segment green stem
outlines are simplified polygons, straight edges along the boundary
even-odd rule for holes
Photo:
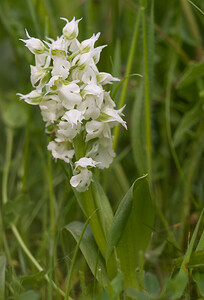
[[[6,153],[4,167],[3,171],[2,188],[2,196],[3,204],[6,204],[8,200],[7,191],[8,177],[9,173],[9,169],[11,161],[12,148],[13,142],[13,131],[11,128],[7,128],[6,131],[7,144],[6,147]]]
[[[96,242],[103,256],[105,257],[106,253],[106,241],[105,237],[100,221],[100,219],[97,212],[93,216],[90,221],[90,225]],[[80,205],[85,213],[86,217],[90,217],[97,209],[92,192],[91,185],[88,190],[80,194],[82,201],[80,201]],[[82,135],[78,134],[74,139],[74,144],[75,154],[76,160],[78,160],[83,157],[84,157],[85,153],[85,143],[83,139]]]
[[[67,282],[66,291],[64,300],[69,300],[69,295],[71,287],[71,281],[74,269],[74,264],[75,266],[76,259],[79,249],[81,241],[83,237],[85,231],[92,217],[95,213],[97,211],[94,211],[92,215],[90,215],[86,222],[82,231],[78,242],[75,250],[70,269]]]
[[[151,151],[152,147],[151,140],[151,125],[150,104],[151,99],[150,95],[150,91],[149,72],[148,53],[147,36],[146,23],[145,12],[145,8],[143,5],[142,14],[143,35],[143,43],[144,63],[144,67],[145,79],[144,77],[145,83],[145,124],[146,140],[147,160],[147,166],[149,177],[151,183],[152,175],[152,168]]]
[[[200,13],[204,15],[204,12],[194,3],[190,0],[188,0],[189,3],[197,9]]]
[[[177,61],[177,57],[178,57],[176,53],[173,53],[170,62],[169,66],[169,71],[167,77],[166,97],[165,102],[165,116],[167,135],[168,141],[170,148],[175,164],[183,182],[185,183],[185,180],[182,168],[181,167],[178,157],[173,144],[171,126],[171,120],[170,103],[171,99],[172,85],[173,77]]]
[[[191,30],[192,34],[198,43],[195,49],[196,49],[197,54],[197,58],[200,62],[202,59],[202,53],[201,38],[198,26],[197,25],[194,15],[189,4],[187,0],[180,0],[185,14],[188,21],[190,32]]]
[[[93,216],[92,217],[89,222],[92,230],[93,235],[98,246],[104,258],[105,258],[106,254],[106,244],[107,244],[106,240],[100,221],[98,214],[98,212],[97,211],[94,215],[93,214],[97,209],[97,208],[95,204],[91,188],[91,186],[90,185],[89,189],[82,194],[83,199],[84,203],[84,207],[87,217],[90,217],[92,214]]]
[[[40,265],[31,253],[25,244],[15,225],[12,223],[10,224],[11,228],[11,229],[19,244],[24,252],[33,264],[37,269],[40,272],[44,271],[43,270],[42,266]],[[64,297],[65,295],[65,293],[51,280],[47,274],[44,275],[44,276],[48,283],[52,284],[52,287]],[[70,296],[69,299],[69,300],[73,300]]]
[[[54,237],[55,235],[55,224],[54,207],[54,193],[52,181],[52,165],[51,156],[49,152],[48,155],[48,177],[49,195],[49,199],[50,217],[50,223],[51,227],[50,228],[51,232],[51,236]]]
[[[127,92],[128,85],[130,74],[132,67],[135,55],[135,51],[138,37],[139,30],[140,20],[141,11],[139,9],[137,16],[134,29],[132,41],[129,54],[128,55],[127,67],[126,68],[125,77],[123,87],[120,98],[118,108],[122,108],[124,106]],[[114,135],[113,148],[116,149],[117,144],[119,135],[120,124],[114,128]]]
[[[25,137],[24,149],[23,162],[23,169],[22,186],[22,192],[26,192],[27,188],[27,184],[28,170],[28,165],[29,149],[30,131],[30,109],[29,112],[29,117],[27,123]]]

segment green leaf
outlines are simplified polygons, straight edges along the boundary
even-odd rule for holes
[[[117,254],[121,269],[125,277],[125,285],[132,288],[138,287],[138,284],[136,276],[136,269],[141,266],[141,253],[144,254],[148,245],[151,235],[154,218],[154,212],[152,200],[150,194],[146,175],[137,179],[122,200],[115,214],[112,226],[109,233],[107,244],[106,262],[109,264],[109,259],[112,260],[111,255],[113,254],[113,250],[116,249]]]
[[[198,272],[193,272],[193,279],[196,283],[200,293],[203,298],[204,296],[204,273]]]
[[[4,300],[5,298],[4,299],[5,287],[5,278],[6,262],[6,256],[3,254],[1,254],[0,257],[0,300]]]
[[[151,299],[150,296],[147,295],[141,292],[131,289],[127,289],[126,292],[127,296],[131,297],[131,299],[142,300],[149,300]]]
[[[21,217],[25,215],[30,211],[32,211],[33,207],[32,207],[33,205],[29,198],[28,194],[22,194],[24,193],[17,195],[15,199],[7,202],[5,206],[5,219],[8,223],[11,222],[15,222],[19,217],[23,218]]]
[[[139,89],[137,90],[136,97],[135,99],[131,117],[132,126],[131,135],[131,140],[133,152],[134,160],[139,173],[142,174],[146,173],[147,167],[145,149],[145,139],[144,141],[145,133],[145,125],[144,108],[143,81],[140,85]]]
[[[21,104],[16,101],[17,102],[11,102],[5,105],[3,109],[3,115],[2,113],[3,119],[4,121],[7,126],[13,128],[17,128],[21,127],[25,125],[27,121],[27,110],[24,104],[21,103]]]
[[[186,265],[186,267],[191,268],[203,267],[204,265],[204,250],[200,251],[197,251],[193,253],[192,254],[189,261]],[[183,256],[175,260],[175,266],[178,268],[180,268],[184,258]]]
[[[188,66],[186,70],[184,72],[178,84],[177,83],[177,88],[180,89],[186,87],[196,80],[202,76],[204,76],[204,61],[196,63],[194,62]]]
[[[14,300],[39,300],[41,297],[39,292],[31,290],[27,291],[19,295],[16,295],[14,298]]]
[[[188,264],[191,258],[191,257],[197,234],[200,224],[203,214],[204,210],[202,210],[201,214],[195,229],[188,248],[184,257],[181,264],[180,269],[178,273],[173,280],[171,280],[170,284],[168,287],[171,291],[172,289],[175,291],[173,297],[172,295],[172,299],[176,299],[181,297],[187,285],[188,281]]]
[[[94,182],[92,184],[92,188],[94,200],[98,211],[100,222],[102,225],[103,231],[106,238],[107,238],[108,233],[112,224],[113,218],[113,214],[112,209],[110,205],[110,203],[102,187],[99,183],[96,178],[94,178]]]
[[[123,289],[123,285],[124,277],[123,273],[119,273],[111,282],[108,286],[108,288],[110,299],[115,300],[113,299],[118,299],[119,296]]]
[[[150,273],[145,273],[144,280],[144,286],[148,293],[153,296],[156,297],[158,297],[159,293],[160,286],[157,278],[154,274]]]
[[[194,125],[199,121],[199,117],[202,112],[201,106],[199,102],[198,105],[194,106],[191,110],[187,112],[181,120],[177,129],[174,135],[174,145],[175,147],[179,145],[183,140],[185,136],[185,135],[192,127]]]
[[[85,231],[82,239],[80,245],[80,249],[83,255],[93,274],[100,282],[103,286],[106,286],[109,281],[108,278],[107,274],[104,260],[101,254],[93,237],[90,227],[88,226]],[[85,224],[81,223],[83,222],[77,222],[77,221],[69,224],[65,226],[65,229],[70,232],[76,241],[77,242],[78,242]]]
[[[196,251],[199,251],[204,250],[204,229],[202,233],[202,234],[198,243],[197,248],[196,246]]]
[[[42,287],[46,284],[47,280],[46,282],[45,276],[46,272],[44,271],[42,271],[32,275],[21,276],[20,280],[22,285],[27,288],[38,289]]]

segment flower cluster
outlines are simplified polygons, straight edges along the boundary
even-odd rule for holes
[[[66,24],[63,29],[63,34],[55,40],[49,39],[42,41],[36,38],[30,37],[26,31],[28,39],[23,41],[27,47],[35,56],[35,66],[31,66],[31,82],[34,90],[25,95],[19,94],[21,99],[30,104],[35,105],[39,105],[43,119],[46,123],[46,131],[53,139],[48,145],[48,150],[52,151],[52,156],[56,159],[61,159],[72,165],[73,175],[69,183],[78,191],[82,192],[88,189],[92,178],[92,168],[108,168],[115,155],[112,146],[112,141],[111,128],[121,123],[126,129],[126,123],[121,117],[122,113],[122,109],[118,110],[114,109],[115,104],[111,98],[110,93],[104,90],[103,86],[118,80],[108,73],[100,72],[96,66],[100,58],[100,53],[105,46],[101,46],[94,48],[94,44],[98,40],[100,33],[94,35],[90,38],[81,42],[77,41],[78,31],[78,24],[80,20],[73,20],[69,22],[65,18]],[[83,143],[83,153],[79,158],[76,140],[79,136]]]

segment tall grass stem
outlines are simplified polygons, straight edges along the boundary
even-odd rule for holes
[[[128,85],[130,75],[134,59],[136,46],[138,38],[139,29],[141,12],[140,9],[137,14],[133,34],[131,45],[128,57],[127,65],[126,68],[125,77],[122,90],[119,101],[118,108],[122,108],[123,107],[125,103]],[[114,135],[113,148],[116,149],[119,135],[120,125],[119,125],[115,127],[114,131]]]

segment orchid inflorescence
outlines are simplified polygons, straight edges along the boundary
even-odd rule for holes
[[[85,40],[80,43],[77,39],[78,33],[78,24],[80,20],[75,20],[75,18],[71,21],[61,18],[67,22],[63,29],[63,34],[55,40],[48,38],[48,41],[42,41],[36,38],[30,37],[27,31],[28,40],[23,40],[27,47],[35,56],[35,66],[31,66],[31,82],[34,90],[25,95],[19,94],[21,99],[30,104],[35,105],[39,105],[43,119],[46,123],[46,133],[50,134],[53,140],[48,145],[48,150],[52,151],[52,156],[56,159],[61,159],[72,166],[73,175],[70,181],[71,185],[79,192],[83,192],[87,190],[92,180],[92,168],[108,168],[112,161],[115,154],[113,150],[113,138],[111,134],[111,128],[121,123],[126,129],[126,123],[121,117],[123,108],[119,110],[114,109],[115,105],[109,94],[111,93],[104,90],[103,86],[119,80],[108,73],[100,72],[96,66],[100,58],[100,53],[105,46],[100,46],[94,49],[94,44],[98,40],[100,33],[94,35],[89,39]],[[79,135],[83,141],[84,149],[82,157],[76,157],[76,145],[75,140]]]

